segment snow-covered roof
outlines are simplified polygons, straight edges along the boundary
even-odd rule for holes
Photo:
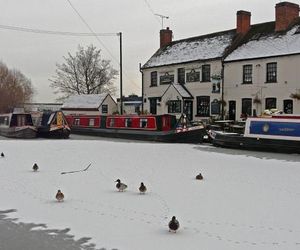
[[[235,61],[239,60],[259,58],[277,56],[287,55],[300,53],[300,25],[296,25],[285,33],[277,33],[273,31],[268,33],[264,33],[263,34],[264,30],[259,31],[259,26],[263,25],[267,28],[268,24],[263,24],[257,25],[252,28],[257,31],[252,32],[250,31],[251,36],[247,38],[246,42],[236,49],[226,57],[225,61]],[[269,26],[273,24],[270,22]]]
[[[85,109],[98,109],[108,94],[106,93],[102,93],[104,94],[94,94],[82,95],[78,95],[70,96],[64,103],[62,107],[62,109],[76,108]]]
[[[226,31],[197,37],[176,41],[165,47],[158,50],[146,63],[142,68],[148,68],[166,65],[182,63],[192,61],[213,59],[222,57],[227,47],[230,46],[235,34],[235,30]]]
[[[181,85],[179,84],[173,84],[174,87],[183,98],[192,98],[191,94]]]

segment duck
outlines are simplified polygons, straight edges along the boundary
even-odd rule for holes
[[[169,227],[169,232],[172,232],[172,230],[175,234],[176,232],[179,228],[179,223],[175,216],[174,215],[168,225]]]
[[[37,164],[35,163],[33,166],[33,171],[35,171],[36,172],[39,168]]]
[[[203,180],[203,177],[201,173],[199,173],[196,177],[197,180]]]
[[[118,191],[122,191],[123,192],[127,187],[127,185],[121,182],[120,179],[118,179],[114,182],[117,182],[116,187],[118,190]]]
[[[146,194],[144,193],[148,190],[147,189],[143,182],[141,182],[139,189],[139,190],[141,194]]]
[[[64,194],[60,191],[62,190],[58,190],[56,196],[57,201],[60,201],[58,202],[63,201],[64,197]]]
[[[3,152],[1,152],[1,157],[4,157],[5,156]]]

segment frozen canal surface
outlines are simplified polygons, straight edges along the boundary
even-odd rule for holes
[[[71,249],[133,250],[138,249],[148,250],[157,249],[165,250],[200,249],[245,250],[300,249],[300,163],[300,155],[277,154],[223,149],[205,145],[152,143],[109,139],[72,135],[70,140],[24,140],[0,139],[0,152],[5,152],[5,157],[0,159],[0,250]],[[174,214],[182,225],[176,234],[168,232],[167,223]],[[114,181],[119,178],[129,186],[125,192],[117,192]],[[59,188],[65,193],[65,202],[57,202],[54,197]],[[139,185],[143,181],[149,190],[144,196],[138,193]],[[40,166],[39,172],[33,172],[32,167],[35,162]],[[203,181],[194,180],[199,171],[204,177]],[[86,171],[80,171],[91,163],[91,167]],[[78,171],[67,174],[60,173]]]

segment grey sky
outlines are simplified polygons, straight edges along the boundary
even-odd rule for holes
[[[246,10],[252,13],[251,23],[259,23],[274,20],[275,12],[275,5],[280,0],[212,0],[208,1],[194,0],[176,1],[170,0],[70,0],[81,15],[93,30],[98,33],[112,33],[123,32],[123,76],[124,82],[123,93],[127,95],[133,93],[140,94],[141,78],[139,70],[139,63],[144,64],[159,47],[159,31],[161,27],[160,19],[151,11],[171,17],[163,22],[173,30],[174,40],[235,28],[237,10]],[[0,29],[0,60],[7,64],[9,68],[17,68],[30,78],[37,92],[35,101],[42,102],[53,102],[56,97],[49,85],[49,80],[55,73],[56,63],[61,63],[68,52],[74,53],[77,49],[78,44],[85,46],[91,44],[102,50],[103,58],[111,60],[114,67],[118,69],[119,47],[119,37],[98,37],[101,41],[110,52],[110,53],[93,37],[72,37],[27,33]],[[0,25],[6,25],[45,30],[80,32],[90,32],[74,11],[66,0],[0,0],[1,6]],[[298,4],[300,1],[291,1]],[[115,83],[118,87],[119,80]],[[151,5],[151,10],[147,4]]]

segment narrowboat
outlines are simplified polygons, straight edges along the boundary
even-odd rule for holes
[[[35,138],[37,135],[37,130],[33,123],[32,119],[31,114],[27,113],[10,113],[6,114],[0,114],[0,135],[3,136],[11,138],[17,138],[28,139]]]
[[[164,142],[200,143],[203,139],[203,136],[207,133],[203,125],[193,126],[189,126],[186,117],[182,117],[181,122],[177,121],[176,116],[167,114],[163,115],[98,115],[94,116],[90,115],[75,115],[66,115],[67,120],[72,129],[72,133],[78,134],[95,135],[105,137],[118,138],[136,140],[142,140]]]
[[[37,127],[37,136],[39,137],[48,138],[65,139],[69,138],[70,132],[70,128],[64,115],[62,111],[43,111],[45,112],[40,112],[37,114],[33,115],[34,120]]]
[[[247,118],[245,126],[244,134],[232,133],[228,133],[220,131],[215,131],[211,130],[209,133],[212,139],[212,144],[216,146],[241,149],[276,152],[291,153],[300,153],[300,116],[295,115],[293,116],[277,115],[279,116],[263,117],[253,117]]]

